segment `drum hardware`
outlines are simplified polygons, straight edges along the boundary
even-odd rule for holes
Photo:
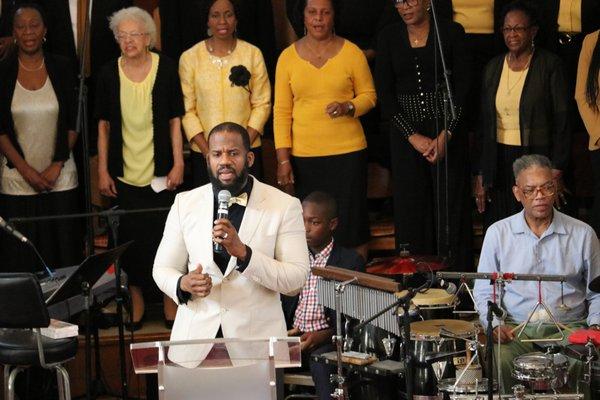
[[[331,397],[338,400],[347,400],[349,397],[345,383],[346,381],[343,372],[342,356],[343,350],[342,321],[341,323],[342,309],[342,305],[341,298],[347,285],[357,281],[357,277],[354,277],[345,281],[335,285],[335,300],[336,322],[336,335],[333,336],[333,341],[336,347],[337,357],[337,374],[331,375],[331,382],[338,385]]]
[[[525,386],[521,384],[517,384],[512,387],[514,396],[515,396],[515,400],[519,400],[524,399],[525,393]]]
[[[598,357],[598,353],[594,344],[592,340],[589,337],[585,347],[587,353],[585,357],[584,366],[584,373],[582,381],[588,385],[592,383],[592,377],[594,376],[593,371],[593,363]]]
[[[514,394],[496,394],[492,396],[498,400],[567,400],[583,400],[584,396],[583,394],[526,394],[519,398],[514,397]],[[456,395],[450,395],[450,400],[483,400],[487,397],[481,395],[467,394],[458,394]]]
[[[394,352],[396,343],[396,339],[392,337],[388,334],[387,338],[382,339],[382,341],[387,359],[391,358]]]

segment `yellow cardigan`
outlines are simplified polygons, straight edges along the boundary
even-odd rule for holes
[[[223,122],[235,122],[245,127],[249,126],[262,133],[264,126],[270,114],[271,102],[271,88],[262,54],[258,48],[238,38],[236,46],[232,53],[225,57],[220,58],[213,56],[208,52],[205,41],[200,42],[182,54],[179,63],[179,71],[184,98],[185,112],[182,122],[188,141],[203,131],[205,139],[213,127]],[[244,87],[232,86],[229,77],[231,68],[238,65],[244,65],[252,75],[248,86],[249,93]],[[260,134],[253,143],[252,147],[261,146]],[[200,152],[199,148],[193,142],[191,147],[195,152]]]
[[[576,84],[575,95],[580,114],[589,136],[589,150],[596,150],[600,149],[600,113],[595,112],[588,104],[586,100],[586,86],[589,67],[594,49],[599,37],[599,30],[587,35],[584,39],[579,59]],[[597,100],[600,106],[600,98]],[[596,78],[600,80],[600,75]]]
[[[366,148],[366,139],[358,117],[363,115],[376,105],[376,95],[372,77],[365,56],[357,46],[346,40],[338,54],[327,61],[321,68],[317,68],[299,56],[293,44],[283,51],[277,63],[275,85],[274,120],[274,136],[276,148],[291,148],[292,155],[300,157],[312,157],[344,154],[361,150]],[[331,118],[326,113],[326,106],[333,101],[341,102],[352,101],[355,107],[354,116]]]

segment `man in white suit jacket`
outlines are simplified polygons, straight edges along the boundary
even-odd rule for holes
[[[300,201],[248,175],[248,168],[254,160],[246,130],[237,124],[223,123],[214,128],[209,137],[208,167],[211,183],[177,196],[167,219],[163,237],[155,258],[153,277],[160,289],[176,301],[179,305],[170,340],[210,339],[215,337],[220,327],[224,338],[267,338],[271,336],[285,337],[287,333],[279,293],[296,293],[303,287],[309,272],[309,261]],[[228,189],[234,197],[249,183],[251,188],[238,232],[232,222],[225,220],[214,221],[215,197],[220,189]],[[212,243],[220,243],[230,256],[229,262],[220,268],[215,261]]]

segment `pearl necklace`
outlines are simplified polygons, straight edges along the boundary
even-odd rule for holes
[[[232,54],[232,53],[235,49],[237,42],[235,40],[231,48],[227,50],[227,55],[222,57],[217,56],[213,54],[215,49],[211,46],[209,41],[207,39],[206,43],[206,46],[212,63],[216,65],[220,68],[221,68],[228,63],[228,60],[224,57],[226,57]]]

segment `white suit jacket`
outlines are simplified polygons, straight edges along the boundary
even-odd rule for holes
[[[177,302],[177,283],[180,277],[201,263],[204,272],[211,275],[213,286],[210,295],[202,299],[193,295],[188,303],[179,305],[170,340],[213,339],[221,325],[224,338],[266,338],[271,336],[286,337],[287,333],[279,293],[296,293],[303,287],[309,273],[309,260],[301,205],[299,200],[254,179],[254,183],[238,234],[242,242],[253,250],[249,264],[242,274],[236,269],[237,259],[232,256],[224,275],[213,260],[212,230],[213,226],[213,190],[210,184],[177,195],[167,219],[162,240],[157,251],[153,269],[153,277],[159,288]]]

